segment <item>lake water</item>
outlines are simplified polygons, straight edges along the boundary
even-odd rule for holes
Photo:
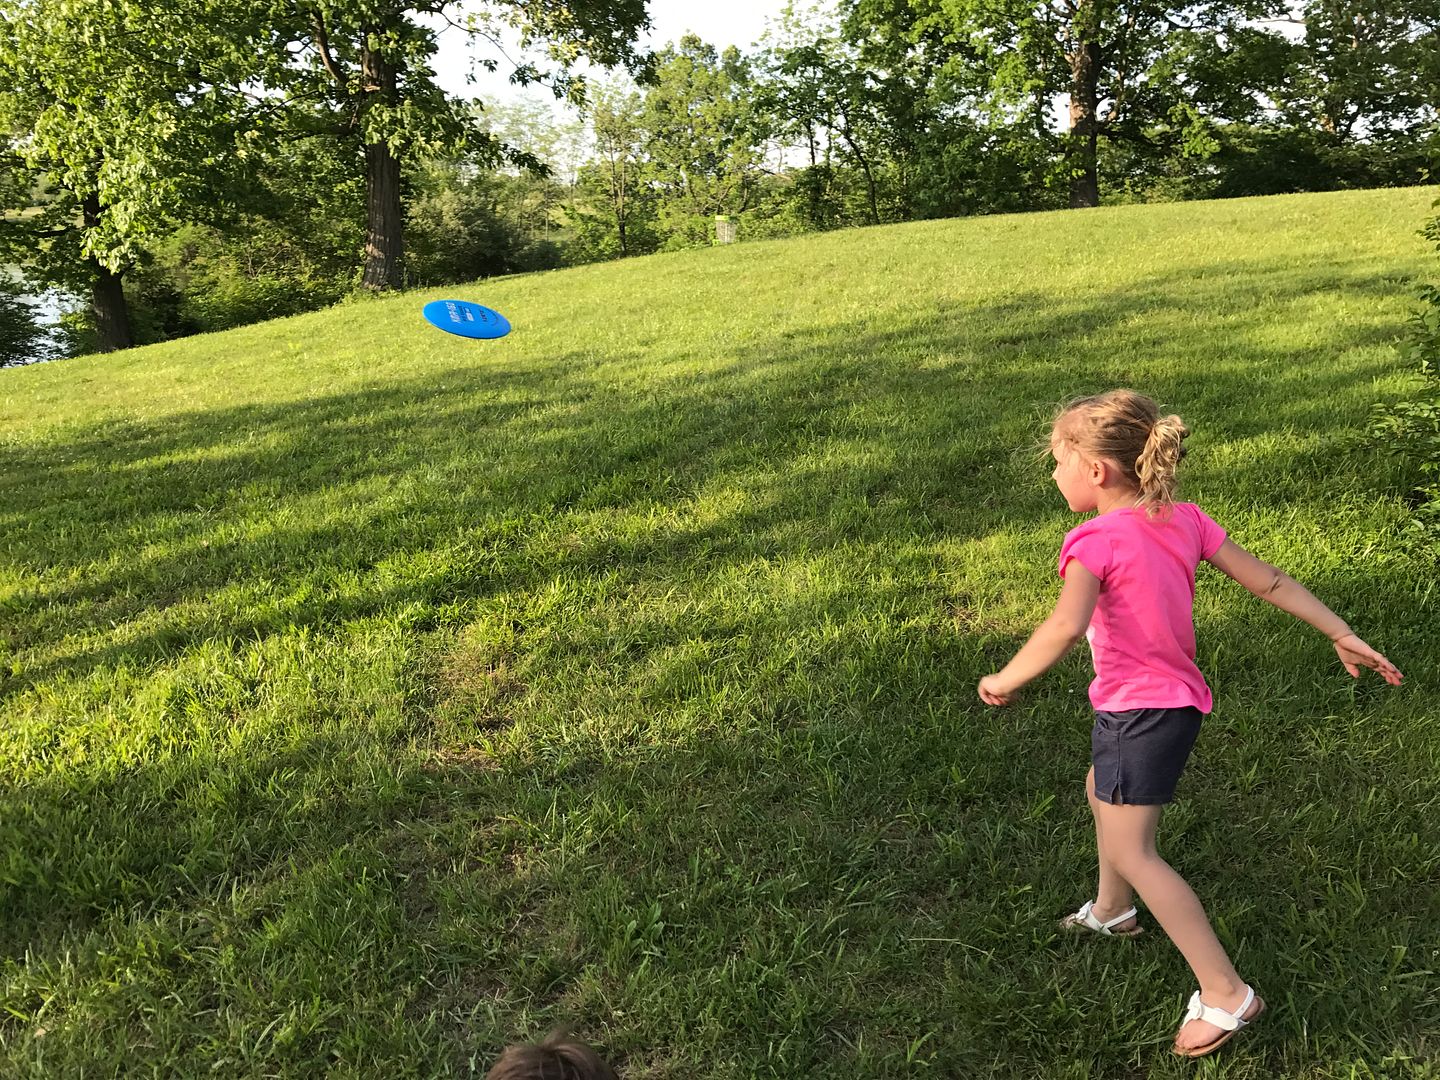
[[[59,318],[63,311],[74,304],[74,298],[58,290],[52,289],[39,293],[25,293],[22,298],[34,305],[35,314],[41,325],[49,331],[45,337],[46,354],[36,357],[37,361],[52,358],[54,346],[58,345],[58,334],[55,329]],[[21,279],[18,268],[10,265],[0,265],[0,276],[13,281]]]

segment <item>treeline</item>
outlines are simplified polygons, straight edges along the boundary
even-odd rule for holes
[[[516,71],[583,109],[583,128],[535,107],[486,108],[445,95],[434,82],[434,21],[459,10],[450,0],[273,0],[1,0],[0,76],[11,89],[0,101],[7,150],[0,168],[0,260],[19,265],[32,286],[57,287],[89,300],[66,324],[68,350],[110,349],[324,306],[352,293],[449,282],[715,242],[718,217],[742,239],[942,216],[1097,205],[1103,201],[1182,199],[1423,183],[1440,147],[1440,11],[1431,0],[1223,0],[1184,5],[1153,0],[841,0],[837,9],[786,7],[753,51],[719,50],[691,36],[646,57],[634,45],[645,24],[643,0],[496,0],[468,5],[465,25],[483,61],[503,26],[542,46],[553,62]],[[628,73],[590,87],[570,73],[581,59]]]

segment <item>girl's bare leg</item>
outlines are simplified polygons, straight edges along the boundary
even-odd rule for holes
[[[1136,890],[1153,916],[1180,951],[1199,981],[1203,1004],[1233,1011],[1244,1001],[1246,989],[1217,938],[1196,895],[1186,882],[1159,856],[1154,846],[1161,806],[1113,805],[1092,799],[1097,823],[1104,836],[1105,855],[1116,872]],[[1222,1032],[1213,1025],[1197,1020],[1183,1026],[1176,1040],[1181,1047],[1201,1047],[1215,1040]],[[1246,1015],[1254,1015],[1260,1004],[1255,1001]]]
[[[1087,797],[1095,822],[1099,874],[1098,886],[1092,912],[1102,923],[1110,920],[1129,908],[1133,902],[1134,892],[1130,884],[1116,869],[1107,855],[1106,842],[1100,814],[1097,808],[1106,805],[1096,798],[1094,792],[1094,771],[1093,766],[1087,775],[1086,782]],[[1124,930],[1134,926],[1137,920],[1132,917],[1112,929]]]

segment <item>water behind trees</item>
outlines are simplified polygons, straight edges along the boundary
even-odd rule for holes
[[[63,312],[75,304],[75,298],[57,289],[37,291],[27,288],[19,298],[32,306],[33,317],[43,330],[39,348],[31,360],[22,362],[39,362],[56,358],[61,355],[62,337],[59,330],[59,320]],[[0,264],[0,279],[25,284],[20,268],[14,265]]]

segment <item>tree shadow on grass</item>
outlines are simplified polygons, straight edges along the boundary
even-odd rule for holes
[[[1394,284],[1336,266],[1298,278],[1291,267],[1244,265],[1169,276],[1111,295],[1060,300],[1035,294],[943,310],[901,325],[840,324],[743,347],[704,374],[671,374],[662,356],[647,379],[625,387],[593,376],[577,353],[519,372],[458,369],[364,391],[278,406],[245,406],[99,430],[16,452],[3,489],[9,558],[30,586],[8,602],[10,651],[39,657],[5,679],[7,696],[61,671],[73,675],[126,658],[152,663],[218,633],[246,638],[294,625],[319,628],[408,604],[444,605],[595,568],[604,545],[583,539],[606,516],[693,508],[707,493],[733,488],[744,504],[708,522],[655,530],[646,553],[632,544],[618,555],[664,573],[668,561],[767,556],[846,539],[987,534],[1001,522],[1022,527],[1056,519],[1042,483],[1029,482],[1013,450],[1035,438],[1038,408],[1079,391],[1130,381],[1181,403],[1211,445],[1295,429],[1320,437],[1315,449],[1266,450],[1261,468],[1273,478],[1333,471],[1331,427],[1389,360],[1334,366],[1338,352],[1376,344],[1394,331],[1384,324],[1332,328],[1282,359],[1253,342],[1278,305],[1307,302],[1317,290],[1362,302]],[[1242,272],[1262,302],[1249,311],[1222,310]],[[530,543],[558,525],[574,525],[578,544]],[[105,622],[117,626],[111,643],[95,649],[85,632]],[[1135,338],[1155,340],[1156,353],[1136,360]],[[1187,331],[1207,317],[1216,324],[1207,335]]]

